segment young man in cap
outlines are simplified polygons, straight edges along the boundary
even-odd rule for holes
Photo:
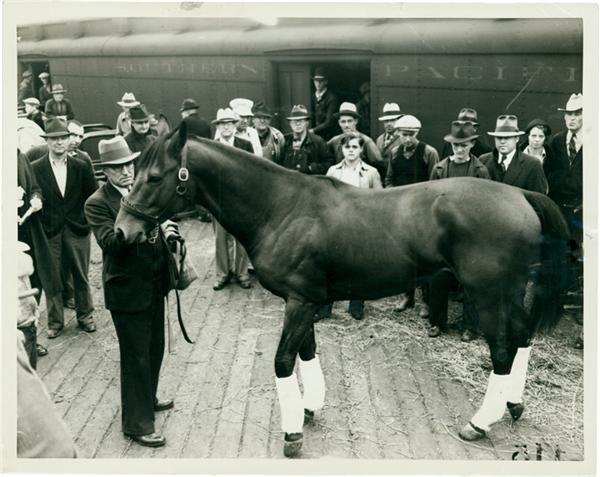
[[[321,67],[316,67],[313,78],[313,82],[315,89],[315,93],[313,99],[313,109],[315,112],[315,126],[310,131],[327,141],[335,135],[339,133],[339,129],[336,122],[335,114],[338,109],[339,102],[336,94],[328,88],[328,81],[325,70]]]
[[[129,111],[132,108],[140,105],[140,103],[132,92],[125,92],[121,100],[116,103],[122,108],[122,110],[117,117],[116,127],[117,133],[124,137],[131,132],[131,124]]]
[[[236,136],[246,140],[250,142],[252,146],[255,155],[262,157],[262,147],[256,130],[250,125],[254,116],[252,112],[253,101],[243,98],[236,98],[230,101],[230,107],[239,118],[237,125]]]
[[[254,115],[253,122],[255,128],[258,134],[262,149],[263,158],[276,162],[280,159],[285,143],[284,135],[277,129],[270,125],[272,117],[271,113],[264,103],[259,103],[254,106],[253,111]]]
[[[385,176],[386,167],[378,148],[371,138],[357,130],[358,121],[360,116],[354,103],[345,102],[340,105],[339,111],[335,114],[342,133],[330,139],[327,144],[337,164],[343,160],[343,152],[341,146],[341,140],[344,134],[356,132],[361,137],[363,142],[362,155],[365,163],[376,168],[381,176]]]
[[[39,111],[40,101],[36,98],[30,97],[32,98],[25,98],[23,101],[25,109],[26,117],[30,120],[34,122],[44,131],[45,126],[42,113]]]
[[[115,221],[121,205],[121,199],[127,196],[134,180],[134,160],[141,152],[132,153],[123,137],[117,136],[99,143],[100,164],[108,181],[88,199],[85,205],[85,214],[103,254],[103,271],[102,276],[106,308],[110,311],[119,342],[120,362],[122,430],[124,434],[143,446],[158,447],[165,445],[167,439],[156,432],[154,413],[174,408],[172,399],[158,400],[157,393],[159,378],[164,352],[164,320],[165,298],[171,286],[168,268],[169,253],[168,242],[178,237],[177,227],[169,220],[148,233],[148,240],[142,243],[126,244],[115,231]]]
[[[466,107],[461,109],[456,120],[471,123],[476,133],[477,133],[479,125],[477,111],[472,108]],[[478,157],[486,153],[491,152],[492,149],[479,138],[477,138],[471,151],[471,154]],[[451,145],[446,141],[444,141],[441,157],[445,158],[451,155],[453,152]]]
[[[487,168],[491,179],[528,190],[546,194],[548,190],[548,185],[541,162],[536,158],[528,155],[518,150],[517,146],[520,136],[526,133],[518,129],[518,118],[513,115],[506,114],[498,117],[495,131],[487,133],[495,139],[495,148],[493,152],[482,155],[479,159]]]
[[[48,118],[58,117],[62,117],[67,120],[70,120],[74,118],[73,109],[70,101],[63,96],[68,91],[63,88],[61,84],[56,84],[52,86],[52,99],[48,100],[45,105],[44,110],[45,113]]]
[[[294,105],[288,118],[292,132],[284,136],[285,142],[283,150],[280,158],[274,161],[286,168],[307,174],[325,174],[333,161],[326,143],[320,136],[308,130],[310,116],[304,105]]]
[[[376,140],[376,145],[383,159],[386,166],[386,172],[392,157],[397,153],[397,152],[401,145],[400,137],[396,133],[395,124],[397,120],[403,115],[398,104],[393,102],[391,103],[385,103],[383,110],[383,115],[379,117],[379,121],[383,123],[384,131]]]
[[[48,121],[44,136],[48,144],[48,153],[32,164],[32,168],[44,199],[44,206],[41,212],[41,222],[49,244],[56,270],[60,270],[64,262],[73,277],[76,318],[80,328],[87,332],[94,332],[96,328],[93,317],[94,307],[88,277],[90,254],[90,230],[84,215],[84,205],[86,200],[97,188],[96,180],[88,164],[77,158],[68,156],[69,132],[65,121],[57,118]],[[48,338],[55,338],[62,332],[64,325],[64,311],[62,293],[48,298]]]
[[[18,105],[22,105],[25,98],[33,97],[35,95],[32,82],[32,72],[29,70],[25,70],[22,74],[22,80],[18,88]]]
[[[43,85],[38,89],[38,98],[42,106],[45,105],[48,100],[52,98],[52,87],[50,81],[50,74],[47,72],[43,72],[38,75]]]
[[[232,279],[236,279],[241,287],[247,289],[251,287],[250,277],[248,272],[249,260],[247,255],[241,244],[215,220],[213,221],[215,236],[215,263],[217,280],[213,286],[214,291],[222,290]],[[255,153],[250,142],[236,135],[237,123],[240,119],[233,110],[228,108],[218,110],[216,119],[211,122],[216,125],[218,136],[216,140],[229,146],[241,149],[251,154]]]
[[[157,139],[150,128],[150,116],[143,105],[139,105],[131,108],[129,113],[132,128],[131,132],[124,137],[130,149],[134,152],[142,152]]]

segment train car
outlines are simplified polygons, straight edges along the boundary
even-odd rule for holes
[[[264,102],[277,113],[273,124],[286,130],[285,117],[293,104],[304,104],[311,108],[314,95],[311,77],[316,67],[327,67],[331,87],[342,100],[357,102],[361,85],[370,85],[370,131],[373,138],[382,131],[377,119],[385,102],[398,102],[403,112],[414,114],[422,121],[421,139],[439,148],[451,122],[463,106],[473,107],[479,112],[482,133],[493,130],[496,116],[505,113],[517,114],[522,128],[534,117],[545,118],[556,131],[563,127],[562,115],[556,108],[564,105],[570,94],[582,90],[583,50],[583,23],[581,19],[410,19],[279,18],[276,25],[267,25],[251,19],[216,18],[120,18],[26,26],[18,29],[18,58],[20,71],[31,69],[36,80],[40,71],[49,71],[53,81],[66,87],[77,118],[82,122],[114,125],[119,111],[116,103],[125,91],[132,91],[153,113],[162,113],[175,125],[179,119],[179,108],[184,97],[194,97],[201,106],[200,114],[209,120],[234,97],[244,97]]]

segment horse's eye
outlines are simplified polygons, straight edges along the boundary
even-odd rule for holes
[[[153,175],[148,177],[148,182],[151,183],[158,183],[162,181],[162,176],[157,175]]]

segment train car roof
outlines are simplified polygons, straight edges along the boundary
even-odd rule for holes
[[[271,27],[251,19],[215,18],[120,18],[116,19],[97,19],[21,27],[18,30],[18,56],[42,56],[57,57],[91,55],[95,56],[230,55],[283,54],[304,51],[308,53],[346,51],[383,54],[508,53],[582,53],[583,24],[581,19],[357,19],[323,18],[316,19],[284,18]]]

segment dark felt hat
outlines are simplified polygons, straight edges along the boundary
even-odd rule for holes
[[[118,135],[110,139],[100,140],[98,146],[100,159],[98,165],[101,166],[111,166],[125,164],[131,162],[140,155],[140,152],[132,153],[125,139],[122,136]]]
[[[264,103],[260,102],[256,104],[255,104],[253,108],[253,113],[255,117],[263,117],[272,118],[273,116],[269,109]]]
[[[191,98],[188,98],[184,100],[180,109],[181,112],[192,109],[198,109],[199,107],[195,100]]]
[[[45,126],[45,133],[40,136],[46,138],[54,138],[68,136],[70,135],[70,133],[67,126],[67,122],[65,120],[58,118],[53,118],[48,121]]]
[[[132,107],[129,111],[130,118],[132,122],[144,122],[150,120],[150,116],[143,105],[139,105],[141,106],[136,106]]]
[[[547,122],[542,119],[538,118],[537,118],[535,119],[534,119],[529,123],[525,129],[525,134],[526,132],[527,136],[534,127],[538,127],[544,130],[544,133],[547,138],[551,135],[551,128]]]
[[[469,121],[453,121],[451,126],[451,130],[450,134],[446,135],[444,138],[445,141],[451,143],[458,143],[458,144],[470,141],[475,139],[480,136],[475,132],[474,125]]]

